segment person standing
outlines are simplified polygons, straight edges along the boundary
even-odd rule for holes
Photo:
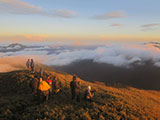
[[[56,94],[60,91],[60,89],[62,86],[60,81],[58,80],[56,76],[54,76],[53,79],[52,83],[55,95]]]
[[[48,76],[46,81],[50,86],[50,90],[49,88],[50,95],[52,91],[52,79],[51,81],[50,76]]]
[[[30,72],[31,68],[30,70],[30,66],[31,62],[29,58],[26,63],[27,70]]]
[[[40,77],[43,77],[43,69],[41,67],[39,73]]]
[[[79,88],[80,84],[77,80],[77,76],[74,75],[72,81],[70,83],[71,92],[72,96],[72,100],[74,100],[76,97],[77,102],[80,102],[80,97]]]
[[[31,73],[34,73],[34,62],[32,58],[30,64],[31,69]]]
[[[33,74],[32,79],[29,84],[32,90],[32,94],[35,96],[37,96],[39,83],[39,79],[38,79],[37,75],[34,75]]]

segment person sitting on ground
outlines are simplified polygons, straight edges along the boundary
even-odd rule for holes
[[[29,58],[26,63],[27,70],[30,72],[30,64],[31,62]]]
[[[91,88],[91,86],[88,86],[84,94],[84,100],[89,101],[87,102],[92,102],[92,99],[94,95],[94,93],[92,93]]]
[[[77,81],[77,76],[75,75],[73,75],[73,78],[71,82],[70,83],[71,92],[72,96],[72,100],[74,100],[76,97],[77,102],[80,102],[80,91],[79,93],[80,82]]]
[[[56,76],[53,77],[52,85],[54,89],[54,92],[57,94],[60,90],[61,86],[61,82],[59,81],[58,80]]]

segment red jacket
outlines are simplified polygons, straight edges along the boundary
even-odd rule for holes
[[[52,84],[52,80],[51,80],[47,78],[47,80],[46,81],[50,84]]]

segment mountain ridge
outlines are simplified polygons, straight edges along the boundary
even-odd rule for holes
[[[57,76],[62,83],[62,92],[56,95],[51,96],[48,101],[39,103],[37,99],[35,100],[31,94],[31,90],[29,87],[29,82],[31,79],[31,74],[29,74],[24,70],[15,71],[7,73],[0,73],[0,97],[0,106],[2,106],[0,109],[0,116],[3,120],[8,119],[17,119],[26,120],[45,119],[74,120],[72,119],[80,120],[78,119],[85,120],[98,119],[103,120],[108,119],[113,120],[128,119],[132,120],[139,119],[149,119],[158,120],[160,117],[160,101],[159,103],[160,97],[160,92],[151,90],[142,90],[127,86],[122,86],[112,87],[88,82],[82,80],[78,78],[81,84],[80,92],[81,94],[81,98],[83,97],[83,93],[87,86],[91,85],[96,92],[92,103],[85,103],[82,98],[80,104],[75,101],[71,101],[71,97],[69,84],[72,79],[72,75],[66,73],[60,72],[55,71],[46,67],[45,69],[47,73],[49,73],[53,76]]]
[[[105,83],[106,85],[119,83],[122,84],[131,86],[137,88],[141,89],[156,90],[160,90],[160,85],[159,87],[160,81],[159,82],[160,76],[160,68],[153,65],[155,64],[151,62],[153,61],[145,61],[145,63],[143,64],[137,64],[137,63],[130,65],[130,67],[125,66],[119,67],[115,66],[111,64],[94,62],[93,60],[79,60],[68,65],[60,66],[52,66],[58,70],[66,72],[70,74],[76,74],[83,79],[87,81],[91,81],[92,82],[96,81]]]

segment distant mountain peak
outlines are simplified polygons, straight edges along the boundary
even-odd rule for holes
[[[13,43],[7,46],[10,47],[17,47],[18,46],[23,47],[25,46],[19,43]]]

